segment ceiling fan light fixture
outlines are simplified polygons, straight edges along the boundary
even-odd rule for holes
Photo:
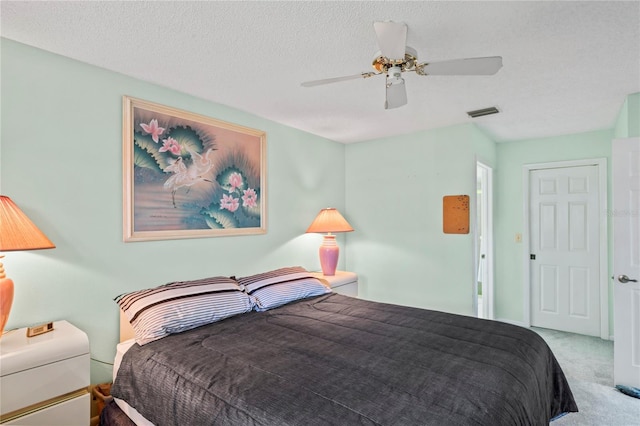
[[[404,83],[404,79],[397,77],[388,77],[386,87],[386,94],[385,109],[391,109],[400,107],[407,104],[407,97],[406,88]]]
[[[488,115],[495,114],[499,113],[500,111],[495,107],[489,107],[487,108],[470,111],[467,112],[468,116],[472,118],[476,118]]]
[[[386,57],[379,51],[373,56],[372,66],[375,71],[379,73],[386,73],[391,67],[399,67],[402,72],[407,71],[411,71],[415,69],[417,58],[417,51],[409,46],[405,46],[405,55],[403,59],[392,60]]]
[[[402,70],[399,66],[393,66],[388,69],[387,74],[388,80],[388,84],[395,84],[398,80],[402,81],[403,84],[404,82],[405,81],[401,78]]]

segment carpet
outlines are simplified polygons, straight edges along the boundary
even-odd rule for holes
[[[552,426],[640,426],[640,400],[626,395],[615,389],[613,379],[613,342],[594,337],[538,328],[531,328],[544,338],[556,357],[566,376],[579,409],[579,413],[570,413],[552,422]]]

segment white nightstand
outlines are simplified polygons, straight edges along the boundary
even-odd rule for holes
[[[87,426],[90,421],[90,395],[88,391],[90,380],[90,366],[89,343],[86,334],[66,321],[56,321],[54,325],[54,330],[31,338],[26,338],[26,328],[14,330],[7,333],[0,339],[0,423],[10,425],[59,425],[70,426],[80,425]]]
[[[356,273],[345,271],[336,271],[334,276],[326,276],[321,273],[323,272],[314,272],[313,275],[320,279],[325,281],[332,289],[336,293],[356,297],[358,296],[358,277]]]

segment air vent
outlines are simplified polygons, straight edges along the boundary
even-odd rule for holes
[[[471,118],[475,118],[488,115],[495,114],[499,113],[499,110],[495,107],[488,107],[490,108],[486,108],[472,111],[468,111],[467,113]]]

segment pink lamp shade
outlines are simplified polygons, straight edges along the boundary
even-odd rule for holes
[[[0,195],[0,252],[7,251],[14,251],[33,250],[55,248],[55,246],[29,219],[17,206],[9,197]],[[3,264],[0,264],[0,333],[4,333],[4,328],[8,319],[12,304],[14,292],[14,285],[12,280],[6,277]],[[5,257],[0,254],[0,258]]]
[[[323,242],[319,249],[319,254],[322,271],[324,276],[334,276],[339,258],[339,247],[336,242],[335,237],[332,233],[343,232],[351,232],[353,229],[340,213],[334,208],[326,208],[321,210],[307,230],[306,233],[328,233],[323,237]]]

